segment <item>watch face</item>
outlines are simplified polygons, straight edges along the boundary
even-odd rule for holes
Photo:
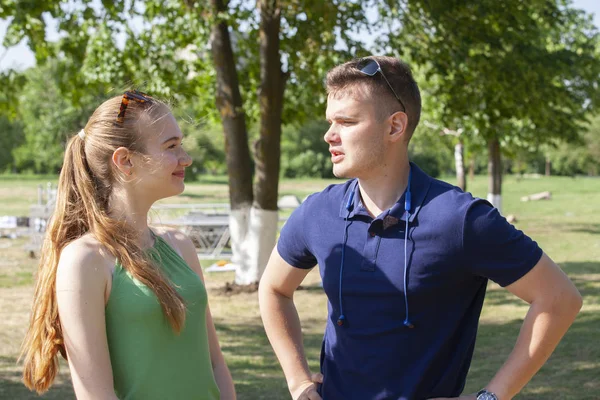
[[[498,400],[496,396],[492,393],[486,391],[486,392],[481,393],[478,397],[477,395],[477,400]]]

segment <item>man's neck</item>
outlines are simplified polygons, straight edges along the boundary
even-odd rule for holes
[[[403,162],[396,165],[387,167],[385,171],[367,178],[359,179],[359,184],[361,199],[364,206],[371,215],[375,217],[392,207],[400,198],[407,188],[410,169],[410,165],[407,158]]]

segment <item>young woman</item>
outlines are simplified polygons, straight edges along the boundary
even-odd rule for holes
[[[52,384],[58,369],[58,351],[68,362],[77,399],[236,399],[232,379],[221,352],[208,306],[202,271],[192,242],[180,232],[151,230],[147,223],[149,209],[155,201],[182,193],[184,186],[184,171],[192,162],[182,147],[182,134],[168,107],[156,99],[135,91],[108,100],[97,108],[83,130],[69,140],[60,177],[56,207],[48,228],[37,278],[30,325],[23,345],[24,381],[29,388],[42,394]]]

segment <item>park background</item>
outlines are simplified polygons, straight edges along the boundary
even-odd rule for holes
[[[212,2],[176,1],[0,1],[0,25],[4,48],[0,48],[0,216],[27,216],[40,184],[56,183],[66,138],[78,132],[99,102],[134,86],[170,102],[184,132],[195,165],[183,195],[166,202],[187,203],[229,202],[233,209],[249,202],[258,210],[277,210],[277,199],[288,193],[302,198],[334,182],[326,143],[321,139],[325,131],[323,79],[327,70],[339,62],[373,53],[399,56],[410,63],[421,88],[424,102],[422,121],[412,141],[410,155],[425,171],[482,197],[502,195],[502,213],[516,217],[514,224],[538,241],[574,281],[584,296],[584,309],[554,355],[518,398],[529,399],[597,399],[600,388],[600,313],[600,139],[599,95],[600,53],[597,4],[557,0],[507,1],[250,1]],[[237,279],[235,272],[206,273],[211,305],[226,358],[233,375],[240,399],[288,399],[284,378],[261,327],[255,292],[231,294],[227,284]],[[28,317],[36,262],[24,249],[29,239],[0,237],[0,399],[37,398],[22,386],[16,358]],[[486,383],[510,351],[527,308],[524,303],[490,283],[466,391],[475,391]],[[303,323],[307,356],[316,371],[327,305],[316,272],[312,272],[295,297]],[[74,398],[65,365],[57,384],[43,397],[57,399]],[[523,203],[520,197],[550,191],[552,199]],[[259,259],[253,276],[260,276]],[[219,260],[203,260],[205,266]]]

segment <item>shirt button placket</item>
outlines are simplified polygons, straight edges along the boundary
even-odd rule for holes
[[[363,259],[361,267],[361,270],[366,271],[374,271],[376,266],[376,262],[378,242],[380,239],[374,230],[367,231],[367,236],[363,252]]]

